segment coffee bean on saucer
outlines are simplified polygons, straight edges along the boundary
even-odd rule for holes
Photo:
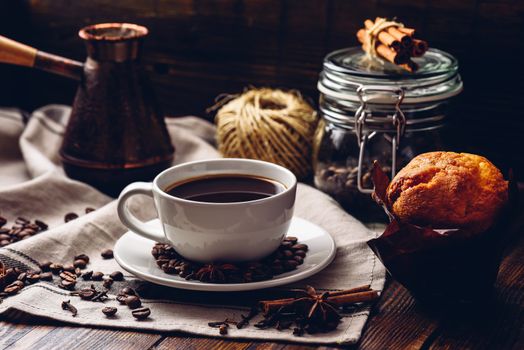
[[[136,296],[127,296],[127,297],[125,300],[126,305],[130,308],[133,309],[135,309],[141,306],[141,300]]]
[[[110,276],[113,280],[118,281],[122,281],[124,278],[123,273],[120,271],[116,271],[112,273],[111,272]]]
[[[103,278],[104,274],[101,272],[93,272],[91,276],[91,280],[96,281],[101,281]]]
[[[114,316],[117,312],[117,308],[115,307],[105,307],[102,309],[102,313],[108,317],[110,317]]]
[[[78,218],[78,215],[75,213],[71,213],[73,212],[66,214],[64,218],[64,220],[66,223],[73,220]]]
[[[95,209],[90,207],[86,207],[88,208],[85,208],[85,214],[87,214],[91,212],[95,211]]]
[[[291,242],[292,244],[296,244],[298,240],[298,238],[293,236],[286,236],[284,239],[284,241]]]
[[[149,317],[151,313],[150,309],[145,307],[143,308],[141,308],[133,310],[132,313],[133,317],[134,317],[138,320],[143,320]]]
[[[109,259],[113,258],[113,251],[110,249],[106,249],[101,252],[101,256],[105,259]]]
[[[303,263],[303,258],[299,256],[294,256],[294,259],[299,265]]]
[[[296,250],[294,253],[295,256],[299,256],[303,258],[306,256],[306,252],[302,250]]]
[[[292,250],[299,250],[306,251],[308,250],[308,246],[304,244],[296,244],[291,247]]]

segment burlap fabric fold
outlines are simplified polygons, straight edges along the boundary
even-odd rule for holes
[[[84,253],[91,257],[89,269],[109,273],[120,269],[114,259],[105,260],[100,257],[100,251],[113,245],[126,230],[118,220],[115,200],[82,183],[67,178],[59,164],[58,151],[70,109],[66,106],[50,105],[34,111],[26,125],[20,111],[0,109],[0,215],[10,220],[8,227],[17,216],[42,220],[50,226],[47,231],[0,249],[0,260],[10,266],[18,266],[25,269],[38,269],[37,262],[47,260],[62,263],[71,263],[73,255]],[[158,286],[139,280],[125,272],[125,281],[115,283],[110,291],[115,293],[126,284],[140,289],[144,306],[151,308],[151,317],[145,321],[135,321],[127,307],[119,305],[112,293],[104,304],[82,300],[57,287],[56,283],[40,282],[25,288],[17,295],[4,299],[0,307],[0,319],[8,320],[25,315],[38,316],[84,326],[96,326],[155,331],[182,331],[198,335],[219,336],[217,330],[208,326],[207,322],[226,319],[240,320],[240,314],[246,314],[248,307],[256,298],[278,295],[278,290],[235,293],[216,293],[187,291]],[[296,215],[320,225],[332,235],[338,247],[335,261],[322,272],[308,279],[284,288],[302,287],[308,284],[322,290],[339,290],[367,284],[378,291],[384,287],[385,269],[365,243],[377,234],[346,213],[328,196],[304,184],[299,184],[296,203]],[[345,317],[335,332],[295,337],[291,331],[259,330],[251,325],[241,330],[232,327],[226,337],[311,343],[340,343],[349,344],[357,342],[368,317],[370,307],[366,306]],[[213,145],[215,130],[213,125],[194,117],[167,119],[169,131],[176,148],[175,163],[220,157]],[[137,197],[132,204],[132,210],[143,219],[152,219],[155,215],[150,199]],[[79,310],[76,317],[61,309],[61,301],[70,300]],[[116,318],[108,319],[100,312],[103,306],[116,306],[119,310]],[[70,212],[78,213],[79,219],[64,223],[64,215]],[[85,215],[87,207],[97,209]]]

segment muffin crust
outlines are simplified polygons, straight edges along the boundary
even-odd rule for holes
[[[390,207],[395,215],[404,222],[441,229],[450,228],[461,228],[473,233],[485,231],[492,225],[497,215],[508,199],[508,182],[504,180],[500,171],[488,160],[481,156],[465,153],[443,152],[432,152],[419,155],[415,158],[397,174],[390,184],[387,191],[387,197]]]

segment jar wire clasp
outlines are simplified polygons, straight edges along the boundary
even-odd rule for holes
[[[357,90],[357,95],[360,101],[360,105],[355,114],[355,131],[359,148],[357,183],[358,190],[362,193],[372,193],[375,189],[363,187],[362,178],[364,158],[367,142],[370,134],[366,124],[367,119],[373,119],[372,113],[368,110],[368,103],[395,103],[395,113],[391,116],[386,118],[391,120],[395,134],[391,139],[391,179],[396,175],[397,151],[401,138],[405,131],[406,119],[404,114],[401,109],[401,105],[405,94],[402,87],[366,86],[361,85]]]

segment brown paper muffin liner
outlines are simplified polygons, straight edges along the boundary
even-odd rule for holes
[[[467,231],[456,228],[440,230],[415,225],[398,220],[388,206],[386,191],[390,181],[386,174],[381,169],[375,162],[372,175],[375,188],[373,197],[378,204],[382,206],[391,221],[382,235],[367,242],[370,247],[382,262],[390,274],[405,287],[419,300],[439,304],[473,303],[490,297],[497,274],[504,246],[509,234],[510,221],[515,214],[517,198],[514,183],[510,178],[509,190],[510,194],[508,204],[501,212],[494,225],[486,231],[478,234],[471,235]]]

